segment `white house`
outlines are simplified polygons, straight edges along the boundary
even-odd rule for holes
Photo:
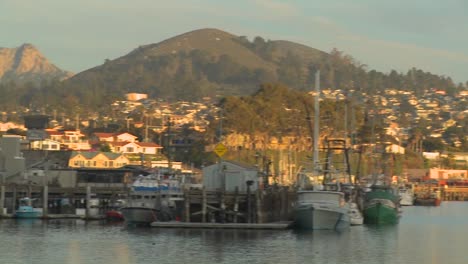
[[[109,142],[109,146],[110,146],[112,152],[115,152],[127,154],[158,154],[160,149],[163,147],[155,143],[149,142]]]
[[[48,139],[43,139],[45,140],[31,141],[30,144],[30,148],[33,150],[39,150],[56,151],[60,151],[60,142],[54,140]]]
[[[126,132],[122,133],[113,133],[97,132],[93,134],[93,140],[96,140],[100,142],[136,142],[138,141],[138,137]]]

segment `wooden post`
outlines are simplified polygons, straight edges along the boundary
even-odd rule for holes
[[[282,189],[281,196],[281,210],[280,219],[278,220],[282,220],[287,218],[287,196],[288,194],[287,187],[283,187]]]
[[[261,190],[259,189],[257,189],[255,197],[256,197],[256,223],[263,223],[262,213],[261,198]]]
[[[4,216],[5,206],[5,181],[4,168],[0,168],[2,171],[0,172],[2,180],[2,183],[0,193],[0,216]]]
[[[16,183],[13,187],[12,207],[13,213],[16,209],[16,205],[17,193],[17,188]]]
[[[88,220],[90,216],[90,208],[91,192],[91,186],[87,185],[89,186],[86,186],[86,205],[85,214],[85,218]]]
[[[202,190],[202,223],[204,223],[206,222],[207,206],[207,196],[205,187],[203,187]]]
[[[184,198],[185,204],[185,222],[190,222],[190,195],[189,190],[186,190],[185,193],[185,200]]]
[[[45,165],[45,174],[43,177],[43,214],[42,212],[43,218],[47,218],[48,216],[48,176],[49,162],[47,161]]]
[[[225,190],[222,190],[220,197],[220,221],[221,223],[225,223],[226,221],[226,213],[225,196]]]
[[[251,194],[250,185],[251,184],[247,183],[247,223],[251,223]]]
[[[47,218],[48,214],[48,187],[49,186],[45,185],[43,187],[43,218]]]
[[[32,187],[30,183],[28,183],[27,188],[27,197],[32,198]]]
[[[237,223],[238,208],[239,198],[239,189],[237,185],[235,188],[234,205],[233,212],[234,210],[233,222],[236,223]]]
[[[2,216],[6,215],[4,214],[5,208],[4,210],[5,206],[5,186],[6,185],[2,184],[0,194],[0,216],[4,217]]]

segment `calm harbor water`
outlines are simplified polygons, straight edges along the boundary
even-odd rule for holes
[[[468,242],[468,202],[445,202],[439,207],[403,207],[403,216],[397,226],[356,226],[339,233],[331,231],[297,232],[291,230],[275,231],[220,230],[130,228],[120,224],[108,224],[104,222],[85,222],[81,220],[0,220],[0,263],[68,263],[72,264],[89,263],[95,264],[112,263],[273,263],[435,263],[468,264],[468,254],[465,249]]]

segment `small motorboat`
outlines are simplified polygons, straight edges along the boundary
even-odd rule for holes
[[[106,220],[111,221],[123,221],[125,220],[123,215],[120,209],[124,206],[125,206],[125,200],[120,199],[116,201],[110,210],[106,211],[105,214]]]
[[[38,218],[42,217],[42,210],[39,208],[34,208],[33,205],[33,201],[37,199],[32,199],[28,197],[24,197],[19,200],[19,206],[17,210],[15,211],[14,216],[16,218]]]

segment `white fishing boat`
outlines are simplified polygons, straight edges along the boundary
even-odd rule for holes
[[[184,200],[183,196],[183,192],[180,180],[171,178],[165,178],[158,175],[151,174],[147,176],[139,176],[137,180],[133,183],[126,205],[120,209],[125,221],[130,224],[149,224],[156,221],[166,221],[175,220],[178,216],[178,209],[181,207],[180,202]]]
[[[305,190],[303,191],[298,191],[297,203],[294,214],[295,216],[295,227],[301,229],[311,229],[316,230],[325,229],[334,230],[346,228],[350,226],[350,218],[348,206],[346,204],[344,198],[344,193],[340,192],[326,191],[309,191]]]
[[[400,197],[400,205],[405,206],[410,206],[414,205],[414,201],[415,199],[413,189],[409,187],[403,186],[398,188],[398,192]]]

